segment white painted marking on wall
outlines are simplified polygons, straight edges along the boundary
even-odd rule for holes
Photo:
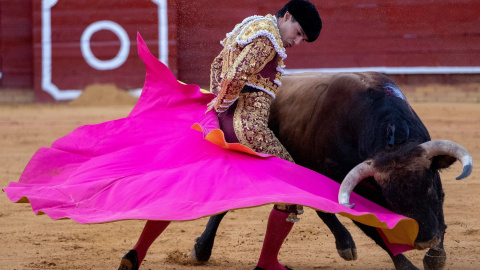
[[[88,26],[82,34],[80,43],[82,54],[87,63],[92,67],[99,70],[110,70],[115,69],[121,66],[126,60],[128,58],[130,46],[130,40],[126,32],[122,26],[112,21],[104,20],[102,21],[98,21]],[[119,38],[121,46],[120,49],[115,57],[109,60],[100,60],[92,53],[90,44],[90,40],[92,35],[101,30],[107,30],[111,31]]]
[[[42,89],[51,95],[56,100],[64,100],[75,99],[81,94],[81,90],[64,90],[60,91],[56,85],[52,83],[52,77],[51,71],[52,67],[51,63],[52,59],[51,29],[51,9],[59,0],[43,0],[42,3]]]
[[[158,30],[159,40],[159,60],[163,63],[168,66],[168,17],[167,0],[153,0],[151,1],[158,5],[158,12],[159,26]]]
[[[51,32],[51,8],[57,4],[58,0],[42,0],[42,83],[42,89],[51,95],[56,100],[68,100],[77,98],[81,94],[82,90],[60,90],[56,85],[52,83],[52,75],[51,71],[52,67],[52,55]],[[158,5],[158,17],[159,23],[158,22],[159,43],[159,60],[168,66],[168,25],[167,10],[168,12],[167,0],[153,0],[151,1]],[[135,96],[139,96],[141,89],[134,89],[131,93]]]

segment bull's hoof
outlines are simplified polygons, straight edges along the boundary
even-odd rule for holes
[[[357,252],[355,243],[353,239],[348,231],[346,231],[346,233],[339,236],[337,237],[336,235],[336,239],[342,239],[340,240],[336,240],[336,248],[338,253],[340,257],[347,261],[357,260]]]
[[[353,248],[351,248],[340,250],[339,249],[337,250],[339,255],[345,260],[348,261],[357,260],[357,251],[355,247]]]
[[[444,250],[445,249],[435,248],[431,248],[425,255],[423,260],[424,268],[426,270],[440,270],[444,269],[446,262],[446,254]]]
[[[200,262],[205,262],[209,260],[213,246],[213,241],[210,245],[207,243],[201,243],[198,237],[195,241],[195,244],[191,252],[190,256],[192,260]]]

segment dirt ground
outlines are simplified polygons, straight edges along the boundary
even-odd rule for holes
[[[10,202],[4,193],[0,191],[0,269],[116,269],[124,253],[133,246],[143,227],[144,221],[124,221],[102,224],[82,225],[69,220],[52,221],[46,215],[34,216],[29,204],[15,204]],[[126,116],[133,106],[134,101],[122,98],[115,101],[115,105],[104,105],[79,101],[69,105],[0,105],[0,187],[6,187],[10,181],[17,181],[26,163],[39,147],[50,145],[55,139],[64,135],[80,125],[101,122]],[[194,240],[203,230],[208,218],[191,221],[172,223],[165,232],[153,245],[143,264],[142,269],[253,269],[259,256],[267,219],[271,206],[231,211],[221,224],[211,260],[204,265],[193,265],[188,259]],[[340,218],[351,231],[358,249],[358,261],[346,262],[337,255],[333,236],[311,209],[306,209],[301,221],[295,225],[280,253],[281,262],[296,269],[394,269],[388,255],[365,236],[346,218]],[[444,208],[446,222],[448,226],[445,243],[447,254],[447,269],[477,269],[480,258],[480,208],[476,206],[480,201],[480,176],[478,166],[474,167],[473,174],[467,179],[459,182],[453,179],[460,174],[461,166],[455,163],[450,169],[441,174],[446,195]],[[436,103],[414,102],[412,106],[427,126],[433,139],[448,139],[459,143],[469,150],[475,162],[480,161],[480,103]],[[418,268],[423,269],[422,260],[425,251],[410,251],[405,254]]]

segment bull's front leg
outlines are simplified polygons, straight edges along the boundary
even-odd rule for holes
[[[357,259],[357,252],[355,243],[350,233],[338,219],[335,214],[320,212],[322,211],[317,211],[318,215],[331,231],[335,238],[335,242],[338,254],[344,259],[348,261]]]
[[[377,245],[378,245],[382,248],[388,253],[391,258],[396,270],[419,270],[416,266],[411,263],[403,254],[396,255],[396,256],[391,253],[385,243],[384,243],[382,238],[376,229],[376,228],[365,225],[354,221],[354,222],[364,233],[375,241]]]
[[[208,222],[205,230],[200,237],[195,240],[195,244],[192,250],[191,254],[191,258],[194,260],[204,262],[208,261],[211,255],[212,251],[217,230],[219,226],[221,221],[227,212],[222,213],[214,216],[211,216]]]
[[[445,231],[442,235],[440,243],[436,246],[430,249],[429,250],[425,255],[423,260],[424,268],[426,270],[440,270],[444,269],[446,262],[446,253],[444,249],[444,237]]]

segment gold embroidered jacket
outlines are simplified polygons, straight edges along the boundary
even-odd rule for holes
[[[217,96],[217,100],[214,107],[217,112],[222,112],[235,102],[244,86],[247,85],[263,91],[275,97],[277,89],[281,84],[280,79],[283,72],[284,65],[283,61],[286,57],[285,49],[281,40],[276,18],[270,14],[265,16],[255,16],[249,17],[235,27],[232,32],[228,33],[225,39],[221,42],[224,47],[220,53],[214,60],[211,66],[211,89]],[[220,86],[220,91],[216,93],[217,86]]]

